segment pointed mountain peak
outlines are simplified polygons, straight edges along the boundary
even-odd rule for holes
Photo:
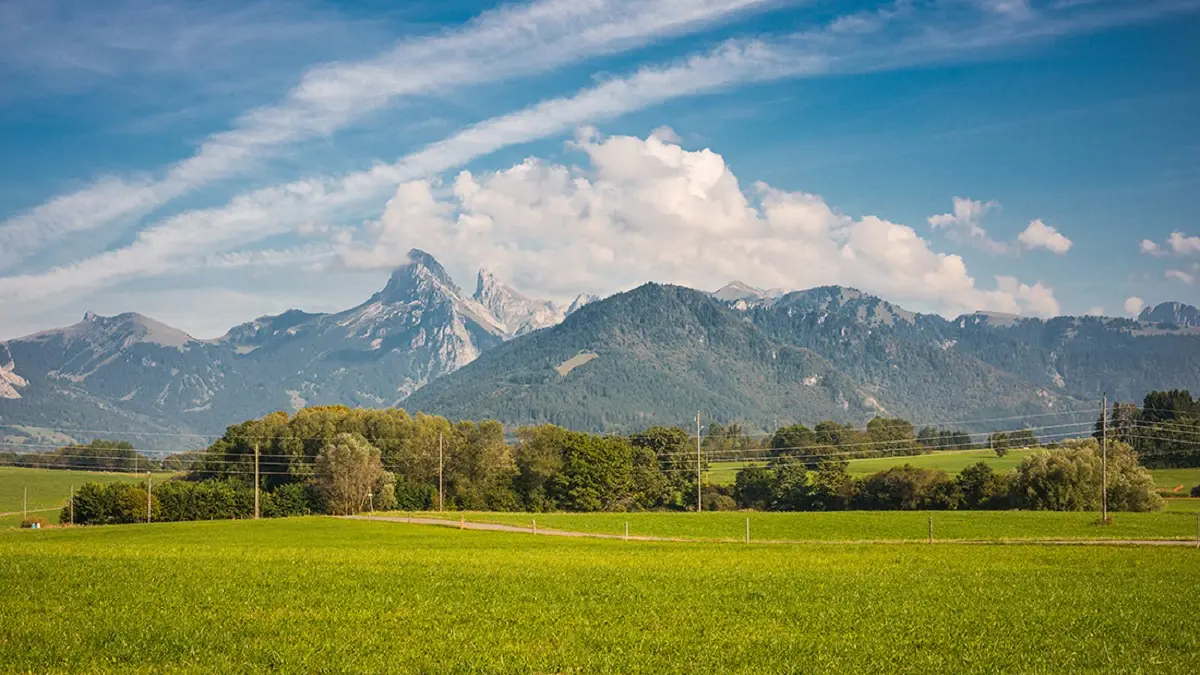
[[[370,301],[380,301],[388,303],[407,302],[412,299],[413,293],[430,285],[438,286],[450,294],[457,294],[459,289],[442,265],[431,255],[419,249],[414,248],[408,254],[409,262],[395,269],[384,289],[374,295]]]
[[[477,302],[503,324],[507,333],[512,336],[521,335],[525,333],[559,323],[565,315],[553,302],[529,298],[500,280],[488,270],[480,269],[477,276],[477,286],[472,299]]]
[[[497,278],[492,272],[481,268],[478,272],[476,289],[473,296],[476,300],[487,306],[490,301],[507,297],[519,300],[527,300],[524,296]]]
[[[456,286],[446,270],[434,256],[422,250],[414,248],[410,250],[408,254],[409,262],[395,271],[393,277],[399,274],[410,276],[424,270],[446,285],[452,287]]]
[[[718,299],[728,302],[735,302],[741,300],[758,300],[767,297],[767,293],[765,290],[752,286],[740,281],[734,280],[717,290],[712,295]]]
[[[570,315],[574,313],[584,306],[600,300],[599,296],[585,293],[582,293],[573,300],[566,311],[566,315]]]

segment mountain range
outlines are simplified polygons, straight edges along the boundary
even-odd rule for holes
[[[106,317],[89,314],[78,324],[0,343],[0,442],[35,445],[71,438],[129,437],[148,450],[197,447],[230,424],[270,412],[323,404],[375,407],[397,406],[460,418],[496,418],[509,425],[545,422],[594,431],[631,431],[655,424],[684,424],[697,413],[763,430],[784,422],[830,419],[860,424],[877,413],[927,421],[1010,417],[1012,427],[1043,414],[1092,406],[1105,391],[1116,400],[1139,400],[1149,389],[1200,388],[1200,312],[1188,305],[1168,302],[1145,310],[1136,320],[1101,317],[1060,317],[1044,320],[989,313],[968,314],[952,319],[909,312],[885,300],[848,288],[832,286],[788,293],[734,282],[713,293],[651,283],[602,300],[583,294],[566,307],[525,296],[482,269],[472,295],[461,289],[431,255],[414,249],[409,263],[395,270],[384,288],[356,307],[331,315],[293,310],[238,325],[216,340],[200,340],[137,313]]]

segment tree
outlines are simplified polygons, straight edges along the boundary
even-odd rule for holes
[[[678,427],[653,426],[641,433],[633,435],[630,440],[634,447],[644,449],[652,453],[663,476],[665,493],[659,498],[662,506],[684,508],[694,505],[694,496],[697,465],[692,437],[685,431]],[[719,438],[713,435],[713,426],[721,427],[718,423],[709,426],[710,439]],[[707,459],[702,459],[700,470],[707,468]],[[724,434],[728,428],[724,428],[721,433]]]
[[[739,470],[736,475],[734,489],[734,497],[741,508],[760,510],[766,510],[770,508],[773,501],[775,477],[773,471],[758,466]]]
[[[955,480],[963,500],[963,507],[967,509],[1001,509],[1006,507],[1009,487],[1006,475],[995,472],[991,466],[982,461],[964,468]]]
[[[848,471],[848,463],[844,460],[827,460],[820,465],[812,477],[809,491],[807,509],[821,511],[848,509],[857,495],[858,485]]]
[[[365,440],[360,434],[340,433],[317,454],[315,468],[315,480],[330,512],[336,514],[352,514],[360,511],[367,505],[368,495],[378,482],[382,472],[379,450]]]
[[[880,455],[917,454],[916,436],[913,424],[901,418],[876,417],[868,422],[867,433],[872,444],[870,447],[873,453]]]
[[[1074,511],[1099,510],[1102,481],[1102,470],[1099,444],[1093,439],[1082,441],[1069,441],[1064,448],[1055,451],[1039,450],[1022,460],[1013,477],[1011,495],[1015,506],[1037,510]],[[1108,509],[1115,511],[1129,510],[1140,511],[1156,510],[1162,506],[1162,499],[1155,493],[1151,473],[1138,464],[1136,453],[1126,443],[1112,442],[1108,449]]]
[[[779,428],[772,437],[770,445],[773,456],[795,456],[805,454],[809,448],[817,443],[816,436],[814,432],[802,423]]]
[[[1127,443],[1132,446],[1136,445],[1136,429],[1140,420],[1141,413],[1135,404],[1114,402],[1106,421],[1104,415],[1099,416],[1096,420],[1094,427],[1093,437],[1099,440],[1106,434],[1109,441],[1119,441]],[[1107,421],[1107,430],[1105,433],[1105,425]]]
[[[988,440],[989,447],[993,450],[998,457],[1002,458],[1008,454],[1009,446],[1008,434],[1004,432],[995,432],[989,435]]]

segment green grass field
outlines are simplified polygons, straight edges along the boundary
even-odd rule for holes
[[[955,476],[965,468],[980,461],[985,461],[996,470],[1007,471],[1016,467],[1023,458],[1031,454],[1033,450],[1013,450],[1001,459],[991,450],[969,450],[940,452],[923,455],[858,459],[848,460],[850,474],[860,476],[907,464],[918,467],[943,470]],[[1194,468],[1152,470],[1156,485],[1161,488],[1174,488],[1182,484],[1184,495],[1195,485],[1200,485],[1200,467]],[[762,466],[763,462],[713,462],[705,477],[715,484],[732,485],[735,480],[737,471],[748,466]]]
[[[631,535],[638,535],[706,540],[743,541],[748,517],[752,539],[763,541],[927,541],[930,517],[933,521],[935,540],[980,540],[1173,539],[1196,540],[1200,531],[1200,500],[1171,500],[1167,510],[1155,513],[1112,513],[1113,525],[1100,526],[1098,513],[1027,511],[870,511],[785,513],[777,512],[716,512],[700,514],[673,512],[614,513],[419,513],[414,515],[458,520],[460,515],[470,521],[531,527],[535,518],[539,528],[622,535],[628,521]]]
[[[466,531],[392,523],[309,519],[135,525],[0,533],[0,590],[6,619],[0,623],[0,664],[12,672],[473,672],[496,673],[1093,672],[1191,673],[1200,659],[1200,620],[1193,603],[1200,590],[1200,551],[1188,548],[867,545],[827,547],[603,541]]]
[[[18,526],[21,520],[22,504],[26,488],[28,492],[28,507],[32,516],[39,516],[53,523],[57,522],[58,510],[68,502],[72,485],[78,487],[88,482],[105,483],[119,481],[139,482],[145,480],[145,474],[112,473],[28,468],[0,466],[0,513],[16,513],[9,516],[0,516],[0,528]],[[173,474],[156,472],[154,480],[165,480]]]

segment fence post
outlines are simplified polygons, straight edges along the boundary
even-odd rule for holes
[[[460,514],[460,530],[461,530],[465,529],[465,514]]]
[[[929,543],[933,544],[934,540],[933,535],[933,520],[932,516],[929,516],[928,523],[929,539]]]
[[[625,523],[625,529],[624,540],[628,542],[629,534],[629,524],[627,520]]]
[[[532,532],[535,536],[537,533],[536,519],[532,519]]]
[[[750,520],[747,516],[745,524],[745,543],[750,543]]]

